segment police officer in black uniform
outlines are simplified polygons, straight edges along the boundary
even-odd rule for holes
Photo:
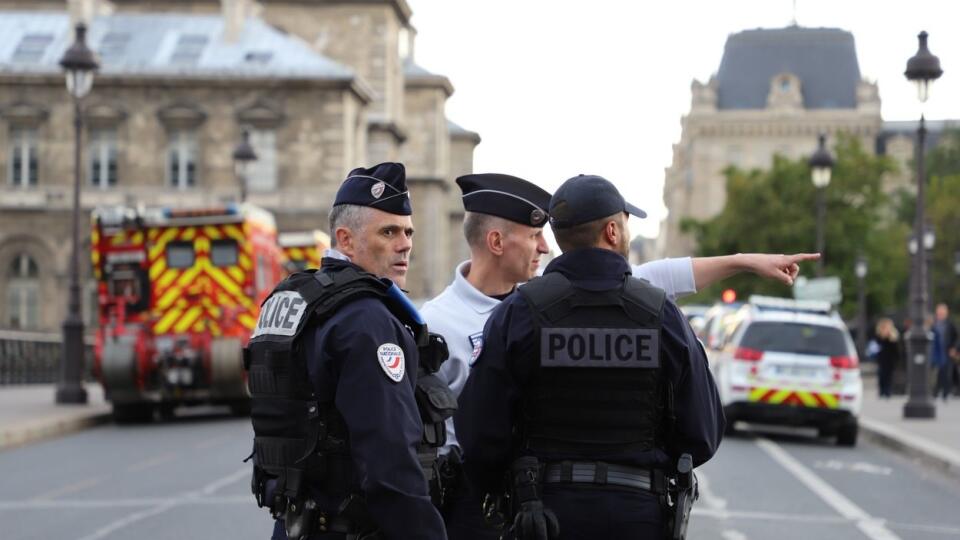
[[[321,270],[297,273],[283,281],[262,305],[258,323],[245,354],[252,398],[252,419],[255,433],[253,491],[260,506],[268,508],[276,519],[273,539],[445,539],[444,525],[428,494],[427,483],[416,454],[424,439],[424,419],[430,419],[429,402],[451,414],[456,399],[420,385],[425,363],[438,363],[419,354],[432,342],[420,317],[398,287],[404,285],[412,242],[411,207],[402,164],[388,163],[352,171],[338,190],[329,221],[336,248],[325,253]],[[442,413],[438,429],[443,432]]]
[[[722,409],[703,349],[679,309],[657,288],[630,276],[628,214],[644,218],[646,213],[626,203],[612,183],[600,177],[580,175],[565,182],[550,200],[550,222],[563,253],[548,265],[543,275],[520,287],[493,312],[484,330],[483,349],[460,396],[455,426],[469,479],[490,494],[511,492],[505,521],[517,539],[669,538],[686,523],[672,514],[688,514],[694,488],[689,485],[693,474],[677,475],[678,461],[695,466],[705,463],[717,451],[725,425]]]

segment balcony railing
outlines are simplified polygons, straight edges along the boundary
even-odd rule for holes
[[[0,385],[37,384],[57,383],[62,357],[61,334],[0,330]],[[84,380],[93,381],[91,370],[93,363],[93,349],[92,344],[88,338],[85,348]]]

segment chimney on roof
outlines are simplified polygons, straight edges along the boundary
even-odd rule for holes
[[[238,40],[243,30],[246,20],[249,18],[258,16],[261,10],[260,4],[254,0],[220,0],[221,6],[221,10],[224,21],[223,39],[228,42],[234,42]]]
[[[114,4],[108,0],[67,0],[68,10],[71,20],[71,26],[75,26],[78,22],[83,22],[89,25],[90,21],[97,16],[104,16],[112,14],[115,9]]]

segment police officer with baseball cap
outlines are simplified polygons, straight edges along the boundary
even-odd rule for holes
[[[682,529],[690,508],[676,503],[691,500],[690,474],[678,475],[678,462],[696,466],[710,459],[719,446],[725,423],[720,402],[703,350],[682,314],[660,289],[632,276],[626,259],[629,243],[628,215],[645,216],[645,212],[625,201],[612,183],[598,176],[580,176],[567,180],[550,199],[549,220],[563,253],[548,265],[542,276],[529,281],[495,308],[484,329],[482,349],[459,398],[459,410],[454,416],[457,439],[465,454],[464,470],[478,490],[493,494],[511,491],[507,520],[515,538],[660,538]]]
[[[276,521],[273,539],[446,539],[442,519],[431,502],[416,451],[426,443],[443,444],[427,433],[443,433],[444,421],[456,406],[455,398],[439,380],[424,389],[422,382],[431,380],[424,363],[435,372],[443,355],[436,337],[427,332],[426,325],[398,287],[404,286],[413,236],[410,202],[402,164],[384,163],[371,168],[352,170],[338,190],[330,215],[330,230],[336,244],[322,260],[322,269],[297,273],[281,282],[261,306],[260,317],[244,356],[249,373],[254,433],[254,471],[252,489],[259,505],[268,508]]]

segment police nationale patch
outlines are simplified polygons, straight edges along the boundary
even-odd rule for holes
[[[377,199],[381,197],[385,189],[385,182],[378,182],[372,186],[370,191],[372,196]]]
[[[482,351],[483,341],[483,334],[481,333],[483,332],[469,335],[469,340],[473,349],[472,350],[471,358],[468,365],[472,366],[476,362],[480,355]]]
[[[405,371],[405,359],[403,351],[401,347],[395,344],[390,343],[386,343],[379,346],[377,350],[377,356],[381,367],[388,377],[394,382],[399,382],[403,379]]]

